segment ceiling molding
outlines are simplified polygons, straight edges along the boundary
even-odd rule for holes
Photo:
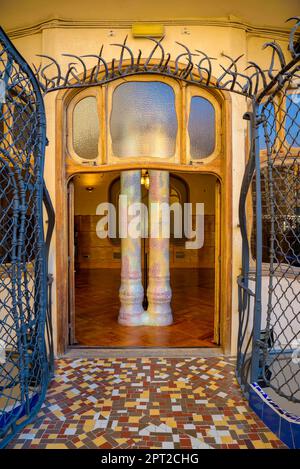
[[[235,28],[243,30],[248,34],[256,36],[270,37],[273,39],[288,40],[290,29],[286,28],[270,26],[258,26],[248,23],[237,17],[230,15],[231,16],[220,18],[199,18],[168,20],[143,21],[143,23],[161,23],[165,26],[209,26]],[[79,20],[74,20],[57,18],[53,18],[22,28],[11,29],[6,32],[11,39],[15,39],[40,33],[48,29],[115,29],[131,29],[133,23],[138,22],[133,20]]]

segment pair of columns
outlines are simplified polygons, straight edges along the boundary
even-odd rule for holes
[[[129,232],[125,238],[121,238],[121,284],[119,292],[121,305],[118,320],[120,324],[130,326],[144,325],[159,326],[165,326],[171,324],[173,319],[170,305],[171,297],[169,262],[169,237],[163,237],[163,228],[168,232],[169,226],[164,226],[171,221],[163,216],[161,204],[169,204],[169,175],[168,171],[150,170],[149,175],[150,182],[149,191],[149,212],[150,216],[149,237],[149,273],[147,294],[148,300],[148,307],[146,312],[142,306],[144,294],[142,283],[141,254],[141,237],[131,237]],[[121,172],[121,195],[126,196],[127,212],[127,221],[128,226],[135,215],[130,215],[129,207],[136,203],[141,202],[141,171],[137,170]],[[152,210],[158,210],[156,217],[152,216]],[[158,226],[153,226],[154,222]]]

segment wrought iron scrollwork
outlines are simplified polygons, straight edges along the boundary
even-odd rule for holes
[[[119,55],[110,61],[104,57],[104,45],[101,46],[99,54],[89,54],[81,56],[66,53],[61,55],[71,59],[66,66],[60,64],[57,59],[46,55],[39,55],[44,62],[37,66],[33,65],[38,80],[43,93],[68,88],[77,88],[103,84],[121,77],[146,73],[156,73],[181,79],[187,82],[237,93],[250,98],[257,96],[260,90],[264,90],[270,85],[277,75],[275,64],[278,60],[283,74],[286,67],[285,55],[280,45],[275,42],[267,42],[264,47],[272,50],[268,69],[262,69],[255,61],[249,61],[245,69],[240,69],[240,64],[244,56],[243,54],[233,58],[223,53],[224,62],[219,63],[222,73],[218,75],[214,72],[214,65],[216,58],[208,56],[204,51],[197,49],[193,51],[187,46],[181,43],[175,42],[182,50],[172,59],[171,54],[166,52],[163,43],[163,37],[158,40],[149,36],[148,40],[154,43],[153,48],[144,58],[140,49],[136,57],[127,42],[127,35],[123,43],[116,43],[110,44],[120,50]],[[289,18],[288,22],[294,19],[295,23],[290,33],[289,49],[293,59],[297,60],[300,52],[296,45],[296,38],[300,23],[300,17]]]

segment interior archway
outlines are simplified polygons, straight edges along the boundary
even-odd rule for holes
[[[72,180],[74,192],[75,286],[75,332],[76,344],[82,346],[119,347],[214,347],[217,343],[214,335],[217,319],[215,313],[215,274],[216,240],[219,235],[216,231],[216,217],[221,216],[216,211],[216,177],[211,175],[200,175],[170,172],[170,200],[182,203],[191,203],[195,212],[195,203],[205,203],[204,246],[200,249],[190,250],[185,247],[186,238],[183,232],[180,238],[174,236],[174,226],[171,222],[170,257],[170,277],[172,293],[171,305],[174,319],[173,325],[160,328],[147,326],[127,327],[118,324],[118,316],[120,305],[119,292],[121,269],[121,244],[119,238],[98,239],[95,235],[95,227],[100,217],[96,213],[97,205],[108,200],[113,204],[117,203],[120,190],[120,174],[115,172],[95,174],[83,174],[75,176]],[[142,240],[142,281],[145,292],[148,284],[147,272],[149,245],[147,238]],[[142,191],[142,201],[147,204],[149,191],[143,186]]]

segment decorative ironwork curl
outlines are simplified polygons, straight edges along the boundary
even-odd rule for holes
[[[99,55],[89,54],[81,56],[70,54],[62,54],[63,57],[68,57],[72,59],[66,66],[65,72],[63,72],[64,66],[60,65],[56,59],[47,55],[38,55],[47,62],[33,67],[44,95],[49,92],[67,88],[77,88],[103,84],[118,78],[136,74],[155,73],[181,79],[187,82],[233,92],[252,98],[259,96],[260,91],[272,87],[272,81],[278,82],[278,73],[283,74],[298,61],[300,54],[299,48],[296,47],[296,38],[300,25],[300,17],[293,17],[286,21],[297,21],[290,31],[289,44],[289,51],[292,59],[287,63],[284,52],[279,44],[275,42],[267,42],[263,48],[272,50],[268,69],[262,69],[255,61],[249,61],[244,69],[238,69],[243,55],[233,58],[223,52],[222,55],[230,65],[218,64],[222,71],[219,75],[214,74],[213,66],[217,58],[208,56],[205,52],[197,49],[193,52],[184,44],[177,42],[175,43],[185,50],[178,53],[171,62],[171,54],[166,52],[163,43],[164,36],[158,40],[152,37],[148,37],[154,44],[149,54],[143,60],[141,49],[136,57],[127,42],[128,37],[121,43],[115,43],[110,45],[120,48],[120,55],[109,61],[104,58],[102,45]],[[96,59],[96,64],[88,65],[86,59]],[[274,68],[278,61],[280,72]],[[193,58],[200,57],[198,62]]]
[[[296,48],[296,42],[297,44],[296,37],[296,33],[297,31],[300,27],[300,16],[295,16],[297,17],[292,17],[287,20],[287,22],[294,20],[296,21],[296,23],[293,27],[290,32],[289,45],[289,50],[293,58],[297,58],[300,56],[299,39],[298,40],[298,48]]]

